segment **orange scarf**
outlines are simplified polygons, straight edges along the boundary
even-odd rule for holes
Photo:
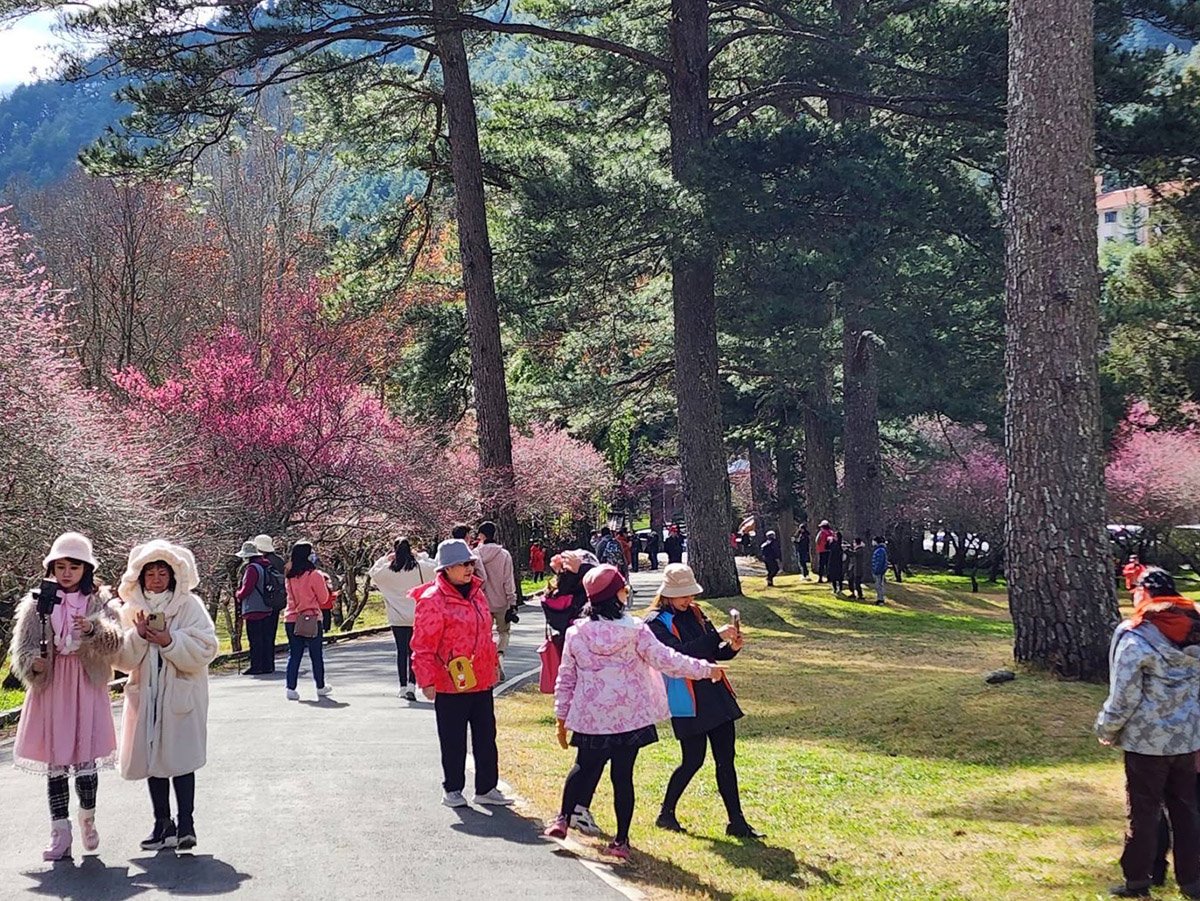
[[[1145,622],[1152,624],[1166,637],[1178,646],[1200,644],[1200,614],[1195,603],[1185,598],[1177,596],[1163,596],[1153,597],[1143,594],[1135,603],[1134,614],[1131,620],[1131,626],[1136,627]]]

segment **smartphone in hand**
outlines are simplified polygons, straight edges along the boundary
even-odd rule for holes
[[[148,628],[154,631],[164,631],[166,627],[165,613],[161,612],[151,612],[147,619],[147,624]]]

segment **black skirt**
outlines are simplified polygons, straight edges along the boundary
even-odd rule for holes
[[[570,744],[578,749],[587,750],[607,750],[619,748],[639,748],[658,742],[658,735],[656,726],[652,724],[642,728],[620,733],[599,735],[573,732]]]

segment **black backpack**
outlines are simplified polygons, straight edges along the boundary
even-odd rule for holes
[[[266,606],[272,610],[282,610],[286,608],[287,598],[283,574],[271,566],[259,563],[257,565],[262,575],[262,583],[259,587],[259,591]]]

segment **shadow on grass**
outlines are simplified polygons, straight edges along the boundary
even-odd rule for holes
[[[1034,827],[1055,826],[1089,827],[1112,821],[1122,815],[1121,798],[1097,793],[1095,784],[1069,779],[1053,779],[1053,785],[1047,784],[1014,791],[1007,790],[930,811],[929,816],[941,819],[1010,823]]]
[[[712,838],[706,838],[711,850],[723,858],[737,870],[753,870],[765,881],[803,889],[812,888],[819,885],[840,886],[840,882],[828,871],[814,864],[799,861],[793,851],[763,843]]]

